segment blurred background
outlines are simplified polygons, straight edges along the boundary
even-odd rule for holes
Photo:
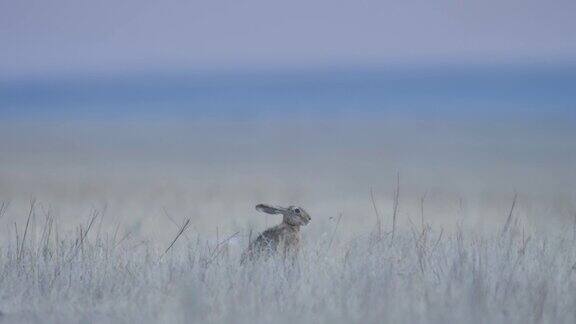
[[[426,220],[447,228],[459,222],[471,228],[490,231],[505,220],[514,192],[519,194],[518,212],[526,227],[559,229],[576,219],[576,45],[576,2],[567,0],[404,1],[268,1],[254,0],[170,1],[0,0],[0,200],[11,203],[4,222],[23,221],[30,198],[38,198],[41,213],[57,214],[61,225],[72,227],[88,218],[92,209],[105,210],[110,228],[119,222],[145,237],[172,236],[177,222],[191,216],[194,229],[211,234],[253,227],[257,229],[280,221],[273,216],[258,215],[252,207],[259,202],[302,205],[312,215],[311,232],[326,229],[340,213],[347,229],[369,229],[375,224],[370,190],[389,227],[396,176],[400,174],[400,225],[421,217],[424,202]],[[6,238],[11,230],[7,225],[0,232]]]

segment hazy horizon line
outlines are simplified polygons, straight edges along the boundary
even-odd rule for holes
[[[504,69],[510,71],[540,71],[564,69],[576,69],[576,57],[559,60],[525,60],[465,61],[439,60],[431,62],[424,61],[406,62],[389,62],[350,64],[311,64],[289,65],[263,66],[246,65],[215,67],[206,67],[202,68],[189,66],[178,67],[172,66],[168,67],[152,66],[143,68],[131,67],[124,69],[77,69],[73,71],[60,69],[50,71],[26,73],[11,73],[7,71],[0,72],[0,85],[5,84],[35,81],[54,81],[82,79],[101,79],[129,77],[166,76],[191,76],[206,77],[253,76],[295,75],[345,73],[395,73],[432,72],[445,71],[449,72]]]

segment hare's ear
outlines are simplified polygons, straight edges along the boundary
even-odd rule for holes
[[[280,207],[276,207],[265,204],[259,204],[255,207],[258,211],[270,214],[282,214],[282,213],[285,209]]]

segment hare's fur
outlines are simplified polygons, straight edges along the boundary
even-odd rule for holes
[[[261,257],[268,257],[280,252],[284,258],[289,257],[295,257],[300,247],[300,227],[309,223],[310,217],[301,207],[291,206],[286,208],[280,207],[273,207],[268,205],[258,204],[255,209],[270,214],[283,214],[283,219],[282,223],[273,227],[269,228],[260,234],[255,240],[251,242],[246,250],[242,255],[241,262],[243,263],[248,260],[254,260]]]

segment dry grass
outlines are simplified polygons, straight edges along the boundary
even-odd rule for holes
[[[571,229],[553,236],[542,233],[526,233],[511,210],[498,233],[480,235],[460,229],[449,233],[428,223],[424,216],[424,200],[422,200],[420,222],[385,232],[373,231],[344,240],[339,236],[345,229],[338,227],[341,217],[327,231],[329,235],[305,238],[305,247],[296,264],[286,263],[278,258],[262,263],[239,265],[239,253],[248,242],[248,230],[214,239],[205,238],[200,233],[188,231],[183,240],[183,233],[191,226],[187,219],[170,242],[139,241],[132,238],[118,239],[118,233],[94,232],[94,224],[104,221],[104,212],[94,210],[85,222],[74,231],[62,233],[53,214],[45,214],[43,222],[38,220],[41,211],[36,202],[32,200],[21,237],[14,229],[14,242],[3,246],[0,252],[0,304],[5,322],[58,323],[87,322],[216,322],[257,323],[302,321],[316,322],[459,323],[573,323],[576,318],[576,246]]]

